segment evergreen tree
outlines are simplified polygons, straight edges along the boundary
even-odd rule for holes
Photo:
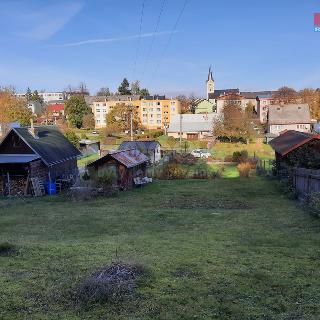
[[[129,89],[129,81],[125,78],[124,78],[121,84],[118,89],[118,93],[121,95],[130,95],[131,93],[131,91]]]
[[[30,88],[28,87],[26,92],[25,97],[27,101],[31,101],[32,99],[32,93]]]

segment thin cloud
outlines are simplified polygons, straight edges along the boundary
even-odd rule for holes
[[[13,28],[9,31],[15,35],[34,40],[44,40],[48,39],[63,28],[75,16],[80,12],[84,5],[83,1],[73,1],[73,2],[42,4],[37,7],[29,7],[27,3],[28,2],[22,3],[18,6],[18,2],[14,1],[5,5],[0,3],[0,12],[6,12],[5,16],[0,13],[0,17],[5,23],[9,23]]]
[[[140,35],[140,34],[130,36],[111,38],[109,38],[91,39],[77,42],[67,43],[59,45],[54,45],[54,47],[69,47],[87,45],[101,43],[109,43],[122,41],[126,41],[136,39],[140,37],[143,38],[150,38],[148,37],[167,35],[173,33],[170,31],[161,31],[163,32],[151,33],[145,33]],[[173,32],[178,34],[178,31]]]

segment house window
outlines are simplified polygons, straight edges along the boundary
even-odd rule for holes
[[[96,122],[98,124],[100,124],[101,120],[100,122],[100,119],[97,119]]]
[[[100,109],[96,109],[96,112],[99,113],[100,111]]]
[[[161,108],[157,108],[157,111],[160,112],[161,112]]]
[[[161,124],[161,120],[157,120],[157,124]]]

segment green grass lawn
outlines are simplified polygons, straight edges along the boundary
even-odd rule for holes
[[[11,256],[0,256],[0,319],[10,320],[19,319],[220,319],[319,319],[320,309],[320,270],[319,266],[320,250],[320,221],[308,215],[298,203],[289,200],[283,195],[277,182],[257,177],[249,179],[188,180],[156,182],[143,188],[121,193],[117,196],[86,202],[72,202],[61,196],[22,200],[0,200],[0,242],[8,241],[18,246],[18,253]],[[73,295],[78,282],[99,268],[109,264],[117,259],[130,263],[137,263],[148,269],[148,275],[139,280],[135,291],[123,301],[118,303],[95,304],[84,308],[74,302]]]
[[[98,159],[99,158],[99,154],[95,153],[97,154],[92,154],[88,156],[83,157],[78,160],[78,167],[84,167],[88,164]]]

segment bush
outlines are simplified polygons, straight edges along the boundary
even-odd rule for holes
[[[106,170],[103,175],[98,177],[97,180],[98,184],[105,190],[110,188],[112,186],[113,182],[114,181],[116,177],[114,172],[109,170]]]
[[[2,242],[4,243],[0,243],[0,256],[7,256],[11,254],[15,253],[16,249],[15,245],[12,244],[8,242]]]
[[[231,155],[226,155],[224,159],[225,162],[235,162],[233,160],[233,156]]]
[[[88,139],[87,135],[83,132],[82,131],[80,138],[81,136],[81,139],[85,140]]]
[[[233,162],[241,163],[246,162],[247,162],[248,158],[248,152],[247,150],[243,150],[241,151],[235,151],[233,154],[232,158]]]
[[[194,171],[193,178],[198,179],[207,179],[211,177],[210,174],[211,174],[210,169],[210,168],[204,159],[199,159],[196,163],[194,169]]]
[[[164,165],[161,170],[157,173],[157,178],[160,179],[167,180],[184,179],[187,177],[188,173],[188,171],[182,168],[179,164],[173,163],[169,163],[165,165]]]
[[[310,213],[315,216],[320,217],[320,192],[312,192],[308,197],[308,204]]]
[[[250,174],[251,167],[250,163],[246,162],[242,162],[244,163],[239,163],[237,166],[237,168],[239,172],[240,177],[244,177],[249,178]]]
[[[196,164],[197,160],[192,154],[188,153],[179,153],[174,156],[173,161],[178,164],[192,165]]]
[[[79,142],[80,140],[77,134],[72,130],[68,130],[65,134],[68,140],[77,148],[79,148]]]
[[[157,130],[159,131],[154,131],[150,132],[150,136],[153,138],[157,138],[163,135],[164,133],[164,131],[162,130]]]

